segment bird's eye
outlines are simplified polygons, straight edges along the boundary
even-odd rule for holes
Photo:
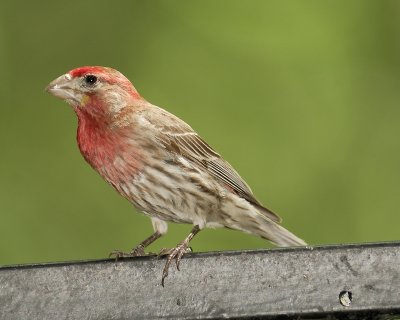
[[[84,80],[86,84],[91,86],[95,84],[97,81],[97,77],[93,75],[86,75],[84,79]]]

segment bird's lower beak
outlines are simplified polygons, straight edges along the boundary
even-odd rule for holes
[[[56,97],[63,99],[70,103],[76,102],[77,100],[76,96],[75,96],[71,81],[71,77],[68,73],[59,77],[54,80],[47,86],[45,90],[50,93]]]

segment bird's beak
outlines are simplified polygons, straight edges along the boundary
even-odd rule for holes
[[[77,98],[74,92],[73,85],[71,76],[69,74],[65,74],[53,80],[48,86],[47,86],[45,90],[50,93],[56,97],[63,99],[70,103],[77,102]]]

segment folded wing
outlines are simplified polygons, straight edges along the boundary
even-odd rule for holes
[[[157,126],[156,135],[156,139],[167,149],[171,152],[178,154],[191,162],[203,167],[213,176],[239,196],[245,199],[257,208],[259,212],[276,222],[281,222],[280,217],[268,209],[262,206],[255,198],[250,188],[246,183],[227,161],[226,161],[209,145],[188,125],[178,118],[164,110],[156,107],[153,111],[156,111],[157,115],[154,114],[146,119],[153,124],[168,123],[168,126]],[[169,121],[160,121],[154,122],[150,119],[155,116],[160,117],[167,117]]]

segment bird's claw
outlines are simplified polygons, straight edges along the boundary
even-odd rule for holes
[[[164,281],[167,276],[168,276],[168,272],[171,262],[175,259],[177,270],[179,271],[180,262],[184,254],[192,252],[192,248],[188,246],[188,241],[184,241],[180,243],[174,248],[169,249],[165,248],[161,249],[158,255],[159,256],[161,256],[168,255],[167,260],[162,273],[162,279],[161,283],[164,288]]]
[[[116,261],[121,258],[135,257],[142,256],[152,255],[155,253],[147,253],[144,251],[144,247],[141,245],[139,245],[136,247],[130,252],[129,253],[118,250],[114,250],[109,254],[109,258],[115,257]]]
[[[158,257],[167,256],[165,255],[170,255],[176,248],[162,248],[157,255]],[[192,247],[188,247],[187,245],[186,250],[187,251],[183,253],[189,253],[193,252],[193,251]]]

